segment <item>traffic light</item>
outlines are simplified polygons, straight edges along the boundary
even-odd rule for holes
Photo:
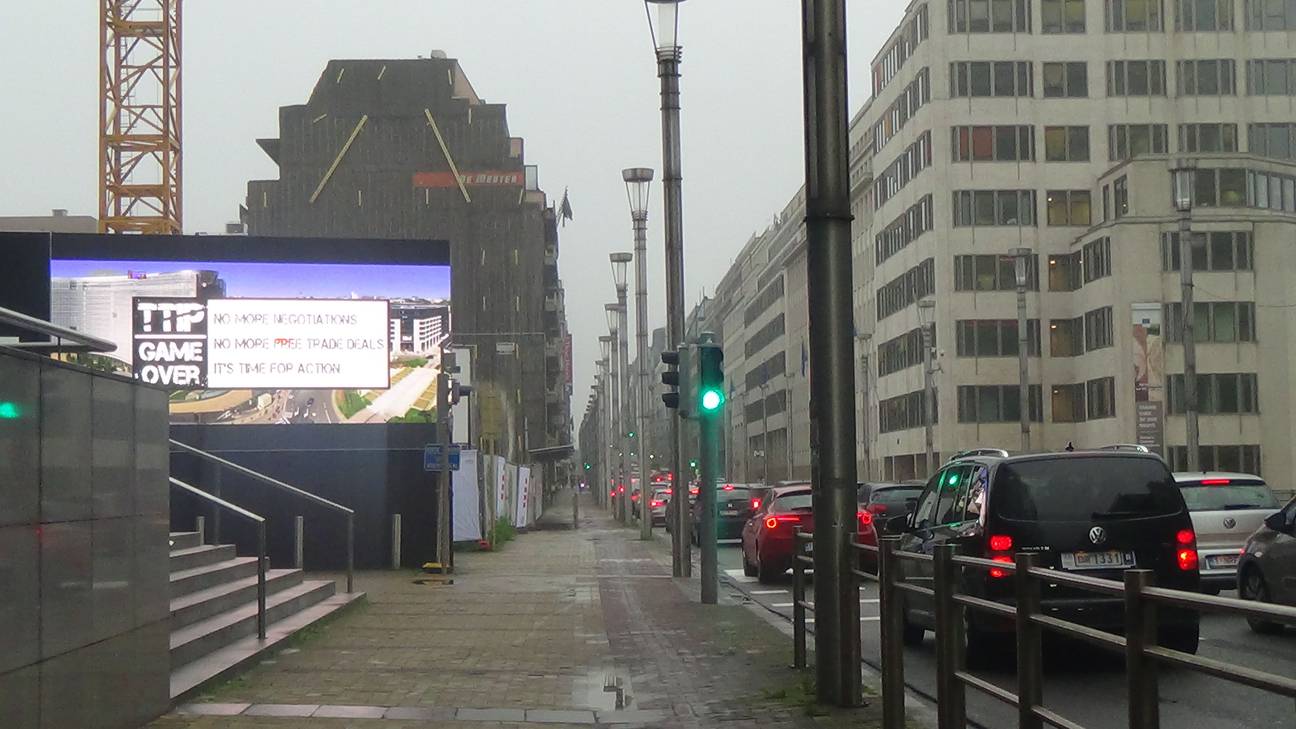
[[[712,343],[702,343],[697,346],[696,358],[697,408],[701,416],[712,416],[718,414],[723,408],[725,401],[723,369],[723,351],[720,346]]]
[[[676,351],[664,351],[660,354],[662,363],[666,366],[666,370],[661,375],[661,382],[668,388],[666,392],[662,393],[661,398],[666,407],[672,409],[678,409],[680,404],[680,353]]]
[[[588,471],[591,470],[591,464],[589,463],[584,463],[584,470]]]

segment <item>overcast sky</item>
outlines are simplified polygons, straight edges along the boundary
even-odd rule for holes
[[[574,336],[575,384],[573,415],[579,425],[598,348],[596,337],[607,331],[602,305],[615,297],[606,253],[632,248],[629,214],[619,170],[635,165],[661,168],[658,80],[642,1],[628,0],[184,0],[184,232],[223,231],[245,197],[247,180],[276,177],[276,168],[254,143],[257,137],[276,137],[279,106],[304,103],[329,58],[413,58],[438,48],[460,61],[478,93],[489,101],[507,103],[510,133],[525,138],[527,163],[539,165],[541,186],[557,201],[568,186],[576,219],[561,231],[560,269],[567,291],[567,313]],[[767,225],[804,180],[799,2],[795,0],[692,0],[683,6],[681,32],[685,49],[682,81],[686,290],[690,305],[714,287],[749,236]],[[97,3],[86,0],[43,0],[0,4],[0,215],[36,215],[61,207],[86,216],[97,214]],[[868,96],[869,61],[903,13],[903,1],[848,0],[852,115]],[[664,324],[661,187],[654,183],[649,245],[650,326]]]

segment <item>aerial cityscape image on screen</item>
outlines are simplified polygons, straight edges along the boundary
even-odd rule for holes
[[[129,260],[52,260],[51,265],[51,316],[55,323],[114,342],[118,349],[100,363],[121,373],[173,388],[169,407],[173,424],[328,424],[433,422],[440,347],[450,333],[450,266],[429,265]]]

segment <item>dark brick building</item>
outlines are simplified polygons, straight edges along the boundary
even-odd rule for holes
[[[478,96],[455,59],[435,57],[415,60],[336,60],[329,62],[306,103],[280,108],[280,138],[257,141],[279,167],[279,179],[250,181],[242,217],[252,235],[436,239],[450,240],[452,253],[452,341],[475,348],[473,378],[480,397],[479,443],[485,449],[525,463],[528,450],[571,443],[570,392],[563,354],[567,332],[562,289],[557,270],[558,240],[556,211],[538,185],[537,167],[525,165],[524,140],[509,134],[505,104],[488,103]]]

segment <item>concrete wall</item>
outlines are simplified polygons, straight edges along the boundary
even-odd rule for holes
[[[169,698],[167,414],[165,393],[121,379],[0,348],[0,596],[0,723],[7,729],[113,729],[139,726],[165,711]]]

